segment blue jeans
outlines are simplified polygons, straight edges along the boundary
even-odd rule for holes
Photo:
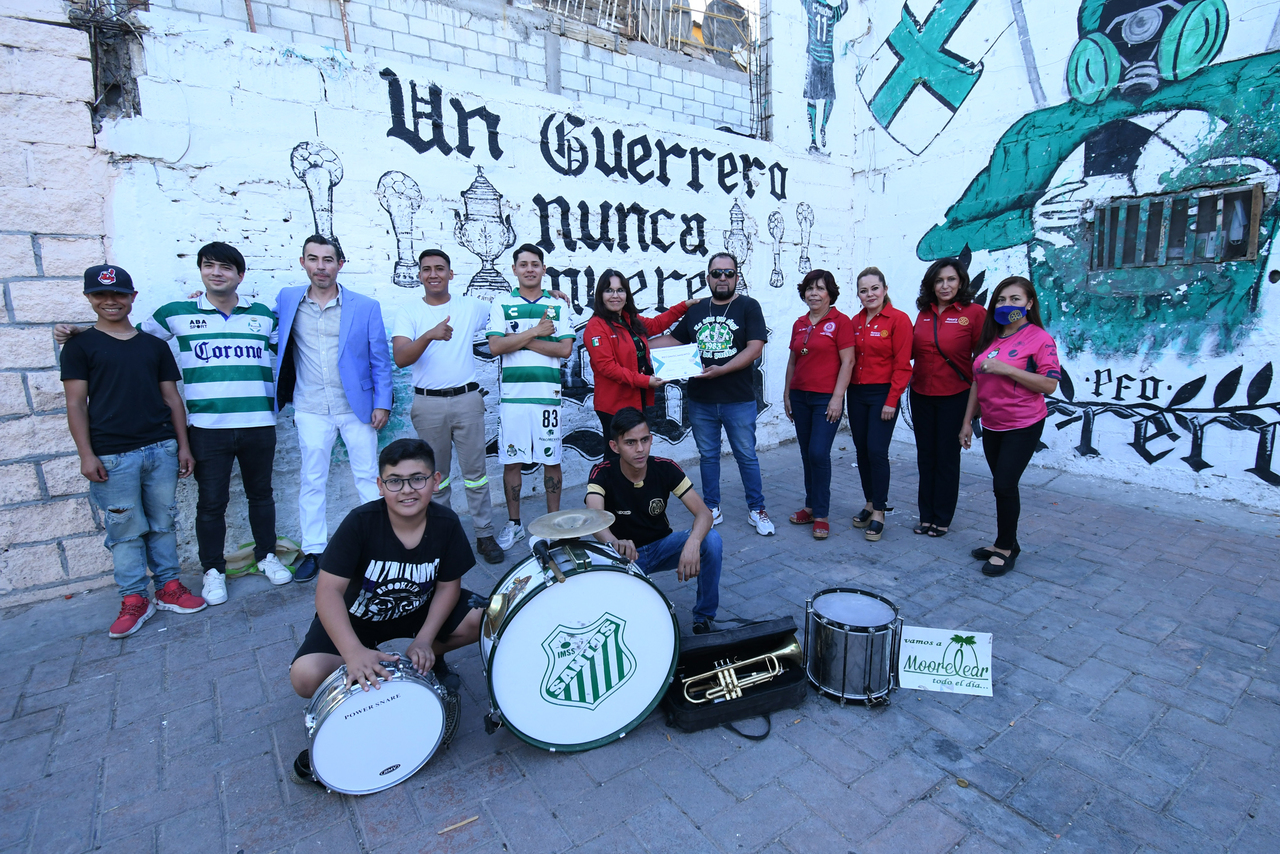
[[[722,539],[713,528],[700,544],[700,570],[697,579],[697,596],[692,612],[696,619],[713,620],[717,612],[719,595],[718,588],[722,565]],[[638,558],[636,562],[646,575],[678,567],[681,553],[691,531],[672,532],[662,539],[638,548]]]
[[[825,519],[830,515],[831,450],[840,422],[831,423],[826,420],[826,409],[833,395],[792,389],[790,393],[791,409],[803,466],[805,493],[805,506],[811,508],[814,518]]]
[[[700,456],[700,470],[704,501],[709,508],[720,507],[720,485],[721,427],[727,436],[743,482],[748,508],[757,511],[765,509],[761,475],[756,450],[755,426],[757,414],[756,401],[715,404],[700,403],[690,400],[688,404],[693,433]]]
[[[90,498],[102,511],[106,533],[104,545],[112,552],[115,580],[122,596],[134,594],[146,595],[148,586],[147,571],[150,565],[157,590],[180,575],[175,528],[177,511],[175,499],[178,476],[177,441],[172,439],[124,453],[99,456],[108,478],[104,483],[90,482]]]

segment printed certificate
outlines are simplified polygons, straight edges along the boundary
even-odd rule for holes
[[[685,345],[651,349],[650,355],[655,375],[664,380],[671,381],[697,376],[702,373],[703,367],[697,343]]]

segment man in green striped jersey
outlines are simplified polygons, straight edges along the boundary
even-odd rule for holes
[[[276,320],[270,307],[237,294],[247,266],[241,252],[226,243],[212,242],[198,250],[197,263],[206,292],[196,298],[166,303],[137,327],[161,340],[177,339],[198,493],[195,529],[199,556],[204,574],[202,596],[211,606],[226,602],[225,520],[233,461],[239,461],[258,567],[273,585],[291,582],[293,574],[276,558],[275,508],[271,484],[276,440],[272,367],[277,343]],[[82,330],[73,327],[58,327],[70,335]]]
[[[504,551],[526,536],[520,520],[520,502],[523,464],[543,464],[547,512],[559,511],[562,479],[561,464],[561,362],[571,354],[575,334],[569,320],[569,308],[541,288],[546,269],[542,249],[526,242],[513,253],[513,270],[519,285],[510,294],[493,298],[487,335],[492,353],[501,357],[499,447],[509,521],[497,537],[497,543]]]

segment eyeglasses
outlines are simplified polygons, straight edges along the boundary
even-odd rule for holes
[[[388,491],[395,492],[401,492],[407,483],[414,491],[422,491],[432,479],[430,475],[415,474],[407,478],[402,478],[393,476],[380,479]]]
[[[730,279],[737,276],[737,271],[729,269],[715,269],[709,271],[709,276],[714,279]]]

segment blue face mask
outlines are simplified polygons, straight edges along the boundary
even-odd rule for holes
[[[1022,319],[1026,316],[1026,310],[1022,306],[1002,305],[996,308],[993,313],[994,319],[997,324],[1003,326]]]

